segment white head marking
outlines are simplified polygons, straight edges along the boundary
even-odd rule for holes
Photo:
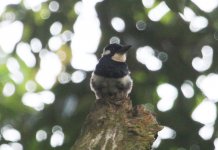
[[[102,56],[108,55],[112,52],[109,50],[104,50],[102,54]]]

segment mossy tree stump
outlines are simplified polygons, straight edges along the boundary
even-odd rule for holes
[[[78,138],[71,150],[150,150],[151,146],[154,141],[158,131],[160,131],[162,128],[157,122],[155,117],[153,116],[151,112],[146,109],[143,105],[138,105],[133,108],[130,98],[124,98],[119,100],[112,98],[103,99],[97,100],[93,108],[88,115],[83,128],[82,129],[81,134]]]

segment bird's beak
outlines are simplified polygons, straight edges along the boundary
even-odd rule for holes
[[[132,45],[125,45],[125,47],[124,45],[120,51],[120,53],[124,53],[122,54],[126,53],[131,46]]]

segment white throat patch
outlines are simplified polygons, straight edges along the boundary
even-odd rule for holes
[[[119,62],[126,62],[126,54],[120,54],[116,53],[112,56],[112,60]]]

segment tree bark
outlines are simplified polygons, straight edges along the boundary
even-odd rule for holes
[[[150,150],[152,144],[157,136],[157,132],[161,130],[162,128],[158,123],[155,118],[153,114],[144,107],[144,105],[139,105],[132,107],[131,99],[127,98],[123,98],[119,100],[112,98],[103,99],[97,100],[94,106],[87,117],[87,118],[83,127],[81,133],[71,150]]]

